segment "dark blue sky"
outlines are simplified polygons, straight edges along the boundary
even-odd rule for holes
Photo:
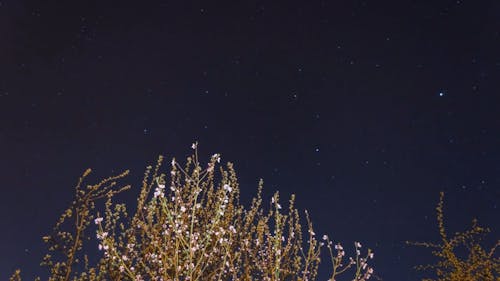
[[[406,240],[438,240],[434,209],[441,189],[446,192],[445,211],[451,232],[463,230],[474,217],[493,229],[493,238],[498,237],[500,162],[500,2],[496,1],[269,1],[145,1],[121,1],[113,4],[102,1],[16,1],[0,1],[0,176],[1,186],[0,209],[4,226],[0,236],[0,279],[5,280],[16,266],[33,273],[44,251],[40,237],[48,233],[61,211],[69,204],[77,178],[88,167],[94,168],[94,180],[128,168],[133,172],[128,181],[135,187],[124,199],[133,202],[144,168],[155,161],[158,154],[181,159],[190,152],[191,143],[198,139],[202,155],[221,153],[224,161],[234,162],[239,175],[244,201],[256,193],[258,178],[264,178],[267,197],[278,188],[283,199],[297,193],[297,207],[309,210],[318,233],[328,233],[332,239],[348,245],[358,240],[375,250],[375,271],[385,280],[417,280],[424,275],[415,273],[410,266],[431,261],[428,251],[403,245]],[[326,280],[328,268],[323,264],[320,280]]]

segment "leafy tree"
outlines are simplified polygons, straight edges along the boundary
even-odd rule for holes
[[[438,262],[435,264],[416,266],[417,270],[427,270],[434,271],[436,277],[423,279],[423,281],[489,281],[500,280],[500,260],[498,256],[495,256],[495,251],[500,244],[500,240],[489,250],[484,248],[481,244],[483,237],[491,231],[487,228],[479,226],[477,220],[473,219],[471,228],[463,232],[458,232],[450,237],[447,233],[445,228],[443,207],[444,203],[444,193],[441,191],[439,203],[436,208],[438,227],[441,240],[440,244],[424,242],[407,242],[409,244],[426,247],[432,249],[432,254],[438,258]],[[461,256],[464,249],[466,254]]]

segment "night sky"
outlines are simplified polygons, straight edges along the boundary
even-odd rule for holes
[[[88,166],[95,170],[88,183],[129,168],[132,173],[125,182],[134,186],[122,199],[134,203],[144,169],[161,154],[181,160],[191,152],[191,143],[197,140],[204,161],[213,153],[221,153],[223,161],[233,162],[238,173],[244,204],[256,193],[259,177],[264,179],[264,194],[267,199],[278,189],[284,202],[294,192],[297,196],[297,208],[309,210],[317,232],[349,246],[356,240],[375,250],[375,272],[385,280],[417,280],[424,275],[414,271],[411,266],[434,261],[427,250],[404,245],[406,240],[439,241],[434,209],[441,190],[446,192],[445,211],[449,231],[463,231],[474,217],[493,229],[492,237],[498,239],[500,186],[500,1],[457,0],[451,1],[164,1],[11,1],[0,1],[0,166],[2,230],[0,234],[0,279],[5,281],[18,266],[28,275],[41,272],[37,267],[45,249],[40,237],[48,233],[62,211],[70,204],[77,179]],[[319,280],[327,280],[328,264],[324,263]]]

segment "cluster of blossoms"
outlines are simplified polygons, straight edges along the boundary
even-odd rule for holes
[[[335,277],[334,275],[338,272],[342,273],[351,267],[356,265],[356,274],[353,281],[365,281],[371,278],[374,272],[373,268],[368,265],[368,260],[374,258],[374,254],[369,248],[366,256],[364,257],[361,256],[361,250],[362,246],[360,242],[354,242],[356,254],[355,258],[349,257],[347,264],[343,262],[345,256],[345,252],[343,246],[339,243],[335,244],[333,247],[336,251],[336,255],[332,254],[332,240],[331,242],[326,234],[321,237],[329,250],[332,257],[333,268],[333,272],[332,276],[328,281],[335,281]]]
[[[153,193],[154,198],[160,197],[164,197],[164,193],[165,185],[163,184],[159,184],[158,187],[155,188],[155,190],[154,195]]]
[[[118,191],[110,190],[96,194],[93,198],[107,198],[104,215],[90,216],[87,210],[93,208],[85,206],[81,209],[97,226],[96,236],[99,243],[97,248],[104,254],[95,267],[84,265],[89,270],[80,275],[67,269],[55,271],[58,276],[64,276],[68,278],[54,278],[50,280],[71,280],[93,280],[153,280],[157,281],[178,280],[214,280],[315,280],[320,262],[320,250],[326,243],[332,258],[332,280],[352,266],[357,268],[354,280],[358,281],[367,280],[373,272],[366,261],[374,256],[369,249],[367,258],[360,258],[360,244],[356,242],[356,259],[344,266],[343,261],[345,253],[341,245],[336,243],[337,256],[331,253],[332,243],[325,234],[321,243],[317,238],[306,211],[307,237],[303,240],[303,228],[298,210],[294,208],[295,197],[291,195],[287,213],[283,211],[278,191],[272,196],[269,210],[264,212],[262,194],[263,181],[260,181],[257,195],[247,209],[239,203],[239,188],[236,174],[231,163],[227,163],[226,168],[214,169],[221,160],[220,154],[213,154],[205,169],[198,162],[197,143],[191,145],[195,151],[183,168],[177,161],[172,158],[169,183],[160,169],[163,158],[159,159],[155,168],[148,167],[144,176],[135,214],[129,216],[123,204],[112,204],[111,200]],[[66,268],[80,260],[70,256]],[[90,200],[76,200],[85,203]],[[105,185],[105,180],[97,186]]]
[[[188,165],[183,168],[174,159],[171,161],[170,188],[166,190],[164,175],[153,176],[153,184],[149,186],[145,184],[145,188],[153,189],[151,201],[143,197],[141,212],[132,219],[134,231],[127,232],[121,237],[104,242],[108,232],[103,230],[100,224],[102,217],[97,218],[96,223],[100,225],[97,235],[100,241],[99,248],[105,250],[104,258],[110,264],[117,266],[120,273],[134,280],[141,280],[146,277],[151,280],[167,280],[172,279],[197,280],[212,276],[215,280],[231,278],[237,280],[248,274],[259,277],[263,280],[275,280],[294,276],[303,280],[314,280],[319,262],[319,250],[325,243],[316,241],[312,224],[308,223],[309,240],[305,253],[300,233],[301,229],[297,210],[293,209],[293,199],[287,216],[280,214],[281,206],[278,193],[271,197],[272,208],[268,216],[263,216],[261,208],[260,187],[258,197],[253,200],[252,209],[246,210],[237,203],[239,192],[236,176],[230,164],[228,173],[223,171],[219,188],[214,188],[215,167],[220,161],[220,154],[213,154],[207,168],[202,170],[195,156],[188,159]],[[367,259],[360,258],[361,243],[355,242],[356,259],[350,258],[350,262],[344,266],[342,262],[345,252],[340,244],[336,244],[337,256],[332,256],[333,266],[332,279],[352,266],[357,265],[358,269],[354,280],[359,281],[368,279],[373,271],[367,264]],[[332,243],[325,234],[323,239],[329,249]],[[274,231],[269,224],[269,218],[274,218]],[[197,144],[193,143],[192,148],[197,150]],[[289,229],[285,228],[288,219]],[[369,256],[373,258],[373,253],[369,252]],[[301,259],[292,256],[299,255]]]

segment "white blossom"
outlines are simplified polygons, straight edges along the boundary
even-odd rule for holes
[[[96,237],[101,240],[105,239],[108,235],[108,232],[103,232],[101,233],[97,233]]]

